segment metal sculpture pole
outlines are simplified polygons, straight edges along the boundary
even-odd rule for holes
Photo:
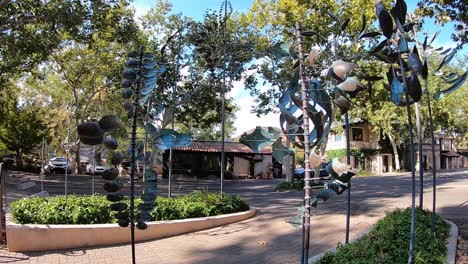
[[[169,154],[169,162],[168,183],[168,197],[170,198],[172,194],[172,183],[173,163],[173,149],[171,146]],[[177,82],[178,78],[176,77],[173,87],[173,101],[171,117],[171,129],[175,130],[174,129],[175,125],[175,112],[176,104],[175,106],[176,94]],[[178,60],[179,56],[177,56],[176,63],[176,75],[177,77],[179,73],[179,67]]]
[[[434,130],[433,121],[430,102],[430,97],[428,89],[428,82],[426,78],[425,83],[425,91],[427,98],[427,104],[429,116],[430,130],[431,136],[431,140],[432,162],[432,185],[433,193],[432,214],[431,229],[433,233],[434,237],[436,234],[436,223],[435,225],[436,219],[435,221],[436,215],[436,187],[437,189],[436,180],[436,166],[435,145]]]
[[[346,223],[346,227],[345,244],[349,243],[350,216],[351,198],[351,179],[348,183],[347,200],[347,206]],[[350,166],[350,136],[349,117],[347,112],[345,115],[345,125],[346,145],[346,164]]]
[[[92,181],[92,195],[96,194],[95,193],[95,176],[96,160],[96,148],[94,144],[93,146],[93,164]]]
[[[139,53],[139,61],[136,80],[134,98],[134,110],[132,123],[131,142],[131,164],[130,179],[131,183],[130,198],[130,220],[132,252],[132,263],[135,264],[135,217],[134,213],[135,185],[135,165],[136,159],[135,155],[136,141],[136,133],[138,110],[138,104],[140,89],[141,82],[140,77],[142,75],[141,71],[142,67],[143,51],[143,46],[141,46]]]
[[[415,176],[415,157],[413,132],[413,128],[411,115],[409,95],[408,87],[406,79],[406,74],[405,67],[400,53],[399,62],[403,78],[404,88],[406,95],[406,105],[408,120],[408,129],[410,140],[410,156],[411,162],[412,196],[412,206],[411,221],[410,240],[408,262],[408,264],[412,264],[413,262],[414,237],[415,235],[415,194],[416,190],[415,181],[416,181]]]
[[[423,197],[424,185],[423,187],[424,181],[424,172],[423,164],[422,143],[422,139],[421,122],[420,115],[419,102],[415,102],[415,109],[416,121],[418,137],[418,149],[419,169],[420,190],[419,197],[419,208],[423,210]]]
[[[45,171],[44,167],[45,161],[45,155],[46,149],[45,151],[46,145],[46,141],[44,137],[41,144],[41,171],[40,175],[41,187],[41,192],[42,194],[44,190],[43,185],[43,180]]]
[[[70,117],[68,117],[67,131],[66,144],[66,150],[65,148],[66,155],[66,159],[65,178],[65,184],[64,188],[65,200],[67,204],[68,188],[68,176],[69,158],[69,146],[70,128]],[[79,167],[79,161],[77,161],[78,165]]]
[[[310,175],[311,168],[309,162],[310,147],[309,136],[309,128],[308,105],[308,95],[306,79],[305,75],[304,56],[304,52],[303,45],[301,23],[296,21],[296,35],[298,46],[299,63],[300,61],[299,68],[300,80],[302,91],[302,103],[303,119],[304,141],[304,162],[305,174],[304,178],[305,184],[304,188],[305,192],[304,198],[305,210],[304,215],[303,230],[304,234],[303,255],[302,264],[308,263],[309,242],[310,236],[310,194],[311,190],[310,181],[311,180]]]
[[[224,169],[225,151],[225,103],[226,81],[226,34],[227,12],[227,0],[224,0],[224,12],[223,35],[223,75],[222,98],[222,108],[221,112],[222,116],[221,133],[221,154],[220,171],[221,169],[220,176],[220,189],[221,197],[223,194]]]

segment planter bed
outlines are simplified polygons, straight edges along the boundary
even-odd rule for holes
[[[111,245],[130,242],[130,228],[123,228],[115,224],[64,225],[19,224],[16,224],[11,221],[7,220],[7,244],[9,251],[19,252],[32,251],[39,251],[76,248],[85,247]],[[143,241],[167,237],[207,229],[240,221],[253,217],[256,212],[255,208],[248,211],[224,215],[178,220],[160,221],[148,222],[148,228],[143,231],[136,229],[135,231],[136,241]]]
[[[411,208],[402,210],[398,209],[393,212],[388,213],[386,217],[380,220],[371,228],[359,235],[346,245],[339,244],[336,248],[331,249],[309,258],[309,263],[322,264],[349,263],[385,263],[392,264],[407,263],[410,232],[410,224]],[[431,230],[431,212],[417,209],[414,250],[414,263],[429,263],[433,264],[442,263],[446,263],[450,264],[454,263],[456,252],[456,241],[458,234],[457,226],[437,215],[437,239],[434,239]]]
[[[38,251],[108,245],[130,242],[130,228],[123,228],[119,226],[113,212],[110,208],[111,203],[103,195],[87,196],[78,196],[70,195],[66,198],[59,196],[44,198],[38,197],[21,199],[10,204],[11,215],[8,216],[6,230],[9,251]],[[221,197],[218,193],[211,193],[199,191],[195,191],[187,195],[174,198],[158,197],[155,202],[155,206],[150,215],[153,221],[147,223],[148,227],[145,231],[136,230],[136,240],[141,241],[177,235],[210,228],[244,220],[255,215],[255,210],[250,208],[240,197],[227,194]],[[137,208],[141,200],[137,199],[135,203]],[[127,198],[123,203],[129,203]]]

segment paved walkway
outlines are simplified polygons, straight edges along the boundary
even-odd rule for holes
[[[292,216],[298,216],[302,193],[297,191],[277,192],[272,189],[277,181],[226,181],[225,188],[227,192],[239,194],[248,199],[251,205],[259,209],[258,216],[242,222],[198,232],[159,240],[140,243],[136,245],[137,263],[164,263],[168,264],[205,263],[249,263],[253,264],[268,263],[299,263],[301,234],[300,229],[290,223]],[[359,177],[353,180],[351,231],[351,237],[368,228],[388,211],[398,207],[408,207],[411,203],[411,178],[406,174],[366,177]],[[43,252],[15,253],[9,252],[5,249],[0,249],[0,263],[130,263],[130,245],[111,246]],[[327,203],[322,203],[313,211],[310,256],[332,247],[344,240],[345,216],[346,209],[345,200],[346,195],[332,197]],[[461,226],[462,236],[466,238],[468,217],[468,169],[440,173],[438,185],[438,212]],[[216,182],[205,181],[200,183],[188,182],[179,182],[174,193],[190,191],[195,188],[207,188],[211,191],[219,188]],[[432,194],[430,174],[426,176],[424,207],[430,207]],[[79,183],[89,186],[83,182],[81,177]],[[161,191],[166,187],[162,183]],[[58,192],[62,189],[57,187]]]

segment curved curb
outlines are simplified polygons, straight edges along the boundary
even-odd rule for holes
[[[444,219],[444,220],[451,225],[449,236],[447,243],[447,251],[446,264],[455,264],[455,261],[457,253],[458,230],[458,227],[452,222],[446,219]]]
[[[446,219],[443,219],[451,226],[449,234],[449,238],[448,238],[446,243],[447,249],[446,264],[455,264],[455,261],[457,253],[458,230],[458,227],[452,222]],[[312,264],[316,262],[322,258],[326,253],[332,253],[336,252],[336,247],[324,251],[318,254],[313,256],[308,259],[308,264]],[[369,227],[369,228],[358,234],[350,240],[350,243],[360,238],[371,231],[374,225]]]
[[[130,232],[130,228],[123,228],[116,224],[65,225],[16,224],[8,219],[6,224],[7,244],[8,250],[14,252],[37,251],[64,249],[99,246],[113,245],[131,242]],[[136,241],[144,241],[174,236],[216,227],[242,221],[255,216],[257,210],[254,207],[249,210],[237,213],[215,216],[177,220],[147,222],[148,227],[145,231],[135,229],[135,237]]]

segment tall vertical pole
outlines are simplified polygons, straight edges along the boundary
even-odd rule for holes
[[[94,144],[93,146],[93,163],[92,180],[92,195],[96,194],[95,193],[95,177],[96,161],[96,148]]]
[[[431,112],[430,97],[428,89],[428,83],[426,79],[425,82],[425,91],[427,98],[427,102],[429,117],[430,126],[431,140],[432,162],[432,189],[433,193],[432,206],[432,214],[431,229],[433,233],[434,237],[436,233],[436,227],[435,223],[436,219],[435,220],[436,208],[436,167],[437,165],[435,153],[435,145],[434,130],[432,114]]]
[[[414,244],[415,228],[415,195],[416,191],[415,164],[415,154],[414,147],[413,128],[411,114],[409,97],[409,93],[406,78],[406,72],[404,67],[403,60],[400,53],[399,62],[403,78],[404,88],[406,95],[406,106],[408,118],[408,129],[410,140],[410,156],[411,162],[412,196],[412,206],[411,221],[410,240],[409,249],[408,264],[414,264],[413,255]]]
[[[169,157],[169,162],[168,183],[168,197],[170,198],[172,195],[172,183],[173,163],[173,148],[170,148]],[[171,117],[171,128],[174,129],[175,125],[175,113],[176,105],[175,107],[176,91],[178,78],[176,76],[176,78],[173,85],[173,101]],[[175,75],[178,76],[179,73],[178,56],[176,58],[176,71]]]
[[[140,78],[142,74],[141,72],[143,53],[143,46],[141,46],[139,53],[139,61],[136,80],[134,98],[134,110],[132,123],[131,144],[131,164],[130,179],[131,183],[130,198],[130,223],[132,255],[132,263],[134,264],[136,263],[135,256],[135,216],[134,212],[135,186],[135,167],[136,157],[135,153],[136,143],[136,132],[138,112],[138,104],[140,89],[141,82]]]
[[[423,162],[422,143],[423,145],[422,139],[421,122],[420,115],[419,104],[417,101],[415,104],[416,123],[417,127],[418,139],[418,150],[419,170],[420,189],[419,196],[419,208],[423,210],[423,199],[424,193],[423,195],[424,188],[423,183],[424,185],[424,173]]]
[[[43,185],[44,170],[45,158],[45,148],[46,142],[45,138],[43,138],[41,146],[41,171],[40,175],[41,187],[41,194],[42,194],[44,190]]]
[[[348,183],[347,198],[347,206],[346,223],[345,244],[349,243],[350,222],[350,217],[351,197],[351,179]],[[346,146],[346,159],[347,165],[350,165],[350,133],[349,118],[348,113],[345,113],[345,126]]]
[[[305,184],[304,188],[305,192],[304,199],[305,210],[304,215],[303,229],[304,235],[303,256],[302,262],[303,264],[308,263],[308,257],[310,234],[310,196],[311,188],[310,184],[311,176],[310,174],[311,170],[309,162],[310,147],[309,136],[309,128],[308,105],[308,92],[305,73],[304,58],[304,52],[302,34],[301,22],[296,22],[296,36],[298,45],[299,65],[299,71],[301,87],[302,97],[303,124],[304,136],[304,160],[305,174],[304,178]]]
[[[226,44],[227,10],[227,0],[224,0],[224,12],[223,35],[223,76],[222,99],[222,108],[221,112],[222,116],[221,133],[221,148],[220,177],[221,184],[220,185],[220,192],[223,196],[224,167],[225,153],[225,103],[226,81],[226,48],[227,42]]]
[[[66,146],[66,150],[65,148],[66,156],[66,160],[65,177],[65,181],[64,179],[65,184],[64,188],[65,200],[67,204],[68,188],[68,176],[69,158],[69,150],[70,150],[69,146],[70,128],[70,123],[71,121],[69,116],[68,119],[67,129]],[[81,161],[77,161],[78,167],[80,162]]]

